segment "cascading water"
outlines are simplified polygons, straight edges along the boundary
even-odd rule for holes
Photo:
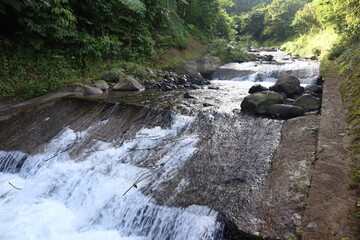
[[[274,69],[263,64],[262,68],[267,70],[226,78],[232,70],[224,70],[219,78],[228,80],[214,80],[209,88],[189,92],[194,98],[186,99],[178,97],[183,93],[170,92],[162,93],[145,92],[135,93],[135,97],[114,93],[103,96],[84,99],[72,98],[48,104],[1,123],[0,133],[0,240],[33,240],[130,239],[172,239],[176,240],[199,239],[226,239],[233,234],[226,233],[234,230],[236,236],[241,236],[245,239],[261,239],[260,233],[265,232],[277,239],[286,239],[298,222],[291,217],[283,219],[273,228],[266,222],[263,209],[269,208],[263,204],[272,196],[266,188],[272,168],[272,157],[278,146],[284,121],[259,118],[240,113],[238,109],[249,88],[257,81],[267,87],[275,83],[271,73]],[[317,63],[311,63],[312,72],[302,79],[302,83],[318,75]],[[278,213],[282,216],[296,216],[297,212],[287,207]],[[294,205],[298,204],[296,199],[302,197],[302,193],[294,198]],[[127,104],[119,103],[125,97]],[[151,107],[144,107],[143,102],[148,103]],[[289,62],[289,68],[296,67]]]
[[[282,51],[278,51],[269,53],[274,57],[274,63],[269,62],[255,61],[243,63],[232,63],[226,64],[216,70],[213,76],[215,79],[226,80],[246,81],[267,82],[274,82],[278,78],[284,76],[289,75],[297,77],[302,80],[302,83],[307,84],[311,84],[315,78],[319,75],[319,62],[313,61],[294,60],[294,59],[289,60],[285,57],[286,53]],[[269,54],[268,52],[260,52],[259,56]],[[284,58],[287,60],[283,60]]]
[[[27,155],[17,152],[0,151],[1,167],[5,170],[0,176],[0,200],[2,207],[0,211],[0,239],[7,239],[145,239],[214,239],[221,226],[216,220],[217,213],[206,207],[194,205],[183,209],[157,205],[152,198],[143,194],[135,188],[125,193],[139,178],[138,186],[150,185],[154,188],[163,181],[168,179],[193,155],[198,139],[197,135],[179,134],[193,121],[193,117],[177,116],[169,129],[153,128],[144,128],[138,131],[134,139],[124,141],[120,148],[113,143],[95,141],[91,147],[74,159],[70,157],[68,152],[69,146],[73,148],[87,138],[92,129],[79,132],[66,128],[48,144],[43,152],[33,155],[29,155],[19,171],[9,164],[8,158],[15,159],[14,166]],[[91,128],[102,128],[107,121],[102,121]],[[147,149],[160,148],[156,152]]]

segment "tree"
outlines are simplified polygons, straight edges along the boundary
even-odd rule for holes
[[[264,37],[274,39],[278,41],[282,41],[291,36],[295,33],[293,28],[292,23],[297,11],[302,8],[305,4],[309,2],[309,0],[275,0],[266,7],[267,11],[264,21],[265,25],[265,28],[263,32]]]

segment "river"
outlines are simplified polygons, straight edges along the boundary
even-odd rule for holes
[[[237,225],[238,230],[246,236],[255,232],[263,226],[256,209],[262,201],[264,184],[271,170],[272,158],[281,138],[281,131],[284,121],[255,117],[240,113],[240,103],[256,80],[266,87],[272,85],[279,74],[285,73],[299,76],[303,84],[311,83],[318,74],[318,63],[303,61],[285,62],[281,64],[237,63],[227,64],[219,70],[217,78],[226,80],[213,80],[209,88],[191,91],[192,99],[183,99],[180,93],[160,93],[146,92],[123,94],[110,94],[105,98],[72,98],[45,105],[7,121],[1,126],[0,168],[0,240],[66,240],[169,239],[227,239],[229,223]],[[177,106],[159,107],[165,99]],[[138,103],[140,99],[146,99],[145,106]],[[238,72],[255,71],[245,75]],[[127,103],[119,102],[126,97]],[[283,58],[282,52],[278,58]]]

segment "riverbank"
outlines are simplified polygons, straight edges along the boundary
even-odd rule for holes
[[[313,164],[312,175],[311,180],[302,227],[301,234],[304,240],[326,239],[328,240],[349,239],[353,240],[358,239],[358,220],[355,215],[356,211],[356,189],[351,188],[352,163],[351,154],[348,149],[351,147],[351,130],[345,119],[345,110],[342,102],[338,84],[339,80],[333,76],[326,76],[323,87],[323,96],[321,113],[318,131],[318,139],[316,149],[316,158]]]

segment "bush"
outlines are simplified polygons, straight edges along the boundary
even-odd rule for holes
[[[0,59],[3,65],[0,69],[0,97],[11,96],[19,94],[27,98],[35,97],[56,89],[59,84],[71,81],[78,73],[72,69],[71,57],[67,57],[60,52],[57,52],[46,50],[40,52],[32,49],[24,43],[13,43],[5,38],[0,38]]]
[[[243,47],[242,43],[233,41],[234,42],[229,42],[225,40],[221,39],[220,39],[213,41],[213,42],[210,47],[210,51],[207,55],[215,56],[219,57],[222,61],[224,63],[232,62],[236,62],[240,60],[249,60],[247,55],[244,51],[244,47]]]

